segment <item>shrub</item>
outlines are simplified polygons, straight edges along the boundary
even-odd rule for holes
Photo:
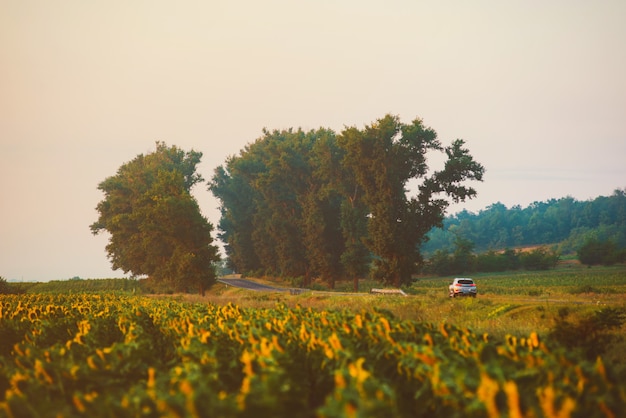
[[[559,309],[556,324],[549,334],[549,338],[558,344],[569,349],[575,349],[580,351],[589,360],[593,360],[607,351],[611,345],[623,337],[610,331],[622,326],[626,320],[626,310],[619,308],[606,307],[595,312],[592,315],[582,318],[576,322],[569,322],[570,312],[568,308],[563,308]]]
[[[9,294],[10,292],[10,287],[5,278],[4,278],[0,276],[0,294]]]
[[[577,254],[578,258],[581,263],[589,266],[602,264],[605,265],[611,265],[624,260],[624,251],[620,251],[612,240],[601,241],[594,238],[589,239],[578,249]]]
[[[559,260],[560,256],[557,252],[550,250],[545,247],[540,247],[526,253],[523,253],[519,258],[524,269],[529,270],[547,270],[555,267]]]

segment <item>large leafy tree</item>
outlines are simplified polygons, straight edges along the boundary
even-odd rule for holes
[[[308,161],[312,140],[311,136],[300,130],[296,131],[266,131],[262,142],[263,146],[262,153],[266,169],[254,179],[256,187],[262,198],[263,209],[255,216],[255,225],[257,229],[256,241],[262,246],[267,244],[265,240],[259,240],[260,236],[270,238],[275,251],[273,270],[280,275],[290,277],[304,276],[307,270],[303,231],[301,227],[302,211],[302,194],[310,175],[310,167]]]
[[[215,282],[214,262],[219,260],[218,250],[211,236],[213,227],[201,213],[196,200],[191,194],[191,187],[204,180],[195,170],[203,154],[195,151],[186,152],[174,146],[170,147],[161,142],[157,142],[155,152],[146,155],[142,154],[119,168],[116,175],[107,178],[97,186],[105,194],[105,198],[96,206],[100,218],[89,227],[94,235],[104,231],[110,232],[110,239],[106,248],[112,267],[137,276],[146,275],[157,283],[166,285],[176,290],[187,290],[191,287],[197,287],[201,293]]]
[[[300,194],[302,213],[301,225],[304,232],[303,240],[305,247],[308,265],[305,285],[309,284],[311,274],[319,277],[333,289],[335,285],[335,279],[343,275],[343,268],[341,258],[345,248],[340,215],[342,200],[341,194],[337,192],[334,180],[339,178],[340,164],[340,150],[336,144],[335,132],[329,130],[321,129],[309,133],[312,145],[308,160],[309,173]]]
[[[325,167],[330,163],[326,145],[334,141],[334,132],[323,129],[307,132],[289,129],[280,131],[264,131],[263,136],[248,146],[237,156],[230,157],[225,165],[217,168],[208,187],[221,202],[220,237],[224,240],[231,265],[235,270],[245,273],[258,272],[290,277],[304,277],[305,282],[312,276],[322,277],[332,285],[332,280],[340,274],[341,235],[337,213],[340,202],[337,194],[333,194],[326,186],[327,180],[320,177],[328,175]]]
[[[250,272],[259,270],[262,266],[252,239],[254,228],[253,220],[257,209],[256,191],[248,180],[246,173],[253,170],[254,164],[250,164],[238,158],[232,157],[227,160],[226,166],[219,166],[215,171],[210,188],[215,195],[220,197],[222,201],[218,235],[223,243],[227,257],[228,267],[238,272]]]
[[[365,241],[374,258],[374,276],[397,286],[409,282],[412,274],[421,260],[419,249],[430,229],[435,226],[441,226],[445,211],[451,200],[458,202],[474,196],[477,192],[464,184],[466,180],[482,180],[484,168],[472,158],[461,139],[444,148],[438,140],[435,131],[424,126],[419,118],[408,124],[401,123],[397,116],[387,115],[361,130],[354,127],[345,129],[339,137],[339,144],[345,150],[344,165],[353,173],[356,186],[363,191],[363,199],[369,210],[367,226],[368,233]],[[428,174],[427,155],[430,150],[444,152],[447,158],[443,169]],[[407,197],[409,180],[422,179],[418,195]]]

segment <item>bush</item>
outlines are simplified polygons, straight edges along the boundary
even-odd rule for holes
[[[520,260],[519,253],[511,249],[506,249],[502,252],[497,252],[492,250],[482,254],[479,254],[476,258],[477,271],[484,272],[495,272],[520,269]]]
[[[558,315],[555,326],[549,334],[549,338],[560,345],[569,349],[579,350],[589,360],[593,360],[607,351],[611,345],[623,337],[610,331],[621,327],[626,321],[626,312],[624,309],[608,307],[599,310],[595,312],[591,316],[584,317],[576,322],[569,322],[570,311],[566,308],[559,309]]]
[[[529,252],[523,253],[520,257],[521,266],[526,270],[547,270],[555,267],[561,256],[556,252],[545,247],[539,247]]]
[[[0,294],[7,294],[11,293],[10,291],[10,287],[6,280],[6,279],[0,276]]]
[[[578,258],[581,263],[589,266],[596,265],[612,265],[619,262],[623,262],[625,257],[626,251],[618,249],[616,244],[610,240],[601,241],[594,238],[589,239],[578,249],[577,254]]]
[[[474,272],[494,272],[514,270],[521,268],[528,270],[547,270],[555,267],[560,259],[559,253],[546,247],[540,247],[528,252],[524,252],[507,249],[502,252],[490,251],[476,255],[471,254],[466,251],[461,252],[456,251],[452,254],[447,250],[437,250],[427,262],[424,269],[424,273],[444,276]]]
[[[20,282],[18,283],[10,283],[4,278],[0,276],[0,294],[23,294],[27,292],[28,288],[33,286],[35,283]]]

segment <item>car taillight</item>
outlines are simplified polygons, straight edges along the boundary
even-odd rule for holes
[[[473,287],[477,286],[474,284],[469,285],[472,287]]]

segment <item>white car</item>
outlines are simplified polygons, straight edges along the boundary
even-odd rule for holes
[[[452,283],[449,287],[449,296],[453,298],[457,296],[467,296],[476,297],[477,293],[476,283],[470,278],[455,278]]]

